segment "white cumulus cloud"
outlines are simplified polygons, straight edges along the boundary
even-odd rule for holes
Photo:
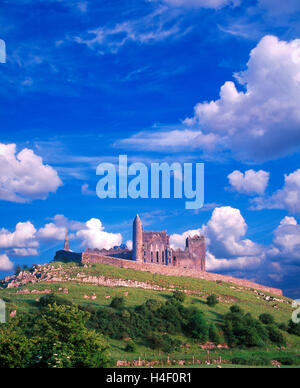
[[[24,223],[19,223],[17,224],[14,232],[11,232],[3,228],[0,231],[0,248],[4,249],[13,248],[36,248],[40,245],[36,240],[36,230],[33,224],[29,221]]]
[[[202,102],[196,105],[194,116],[184,121],[188,125],[198,127],[206,134],[217,134],[223,146],[232,150],[237,157],[244,160],[269,160],[294,151],[300,148],[300,109],[300,40],[295,40],[288,42],[279,40],[276,36],[265,36],[252,51],[246,70],[234,75],[238,85],[231,81],[227,81],[221,88],[219,100],[208,102]]]
[[[187,236],[202,235],[204,234],[206,238],[207,257],[207,267],[208,271],[227,270],[231,269],[236,270],[243,269],[259,265],[264,257],[264,247],[250,240],[245,238],[248,227],[240,211],[231,207],[219,207],[214,210],[211,218],[208,223],[199,229],[186,231],[182,234],[173,234],[170,238],[170,243],[174,249],[179,248],[184,249]]]
[[[281,222],[277,229],[275,230],[274,235],[273,245],[270,249],[268,254],[272,260],[277,260],[281,263],[291,264],[300,266],[300,226],[297,221],[294,217],[285,217]]]
[[[31,150],[26,148],[17,154],[16,144],[8,144],[8,145],[0,143],[0,199],[13,202],[27,202],[38,199],[46,199],[49,193],[55,193],[58,188],[62,183],[57,173],[52,167],[43,164],[42,158],[38,156]]]
[[[4,254],[0,255],[0,270],[3,271],[9,271],[13,269],[14,265],[10,260],[8,256]]]
[[[269,182],[270,174],[262,170],[256,172],[253,170],[249,170],[244,173],[237,171],[232,172],[228,177],[229,181],[231,185],[234,190],[240,193],[249,194],[260,194],[260,195],[264,194]]]
[[[98,219],[93,218],[86,222],[85,229],[81,230],[76,233],[76,237],[81,241],[81,246],[86,247],[93,249],[110,249],[116,246],[120,246],[122,242],[122,234],[117,234],[109,233],[105,231],[101,221]]]
[[[279,190],[269,197],[259,197],[254,199],[253,201],[257,210],[265,209],[282,209],[286,210],[291,214],[300,215],[300,169],[292,173],[285,176],[285,183],[283,188]]]

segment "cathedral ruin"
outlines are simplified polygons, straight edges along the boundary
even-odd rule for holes
[[[74,253],[70,251],[69,246],[68,235],[66,234],[64,250],[58,251],[54,260],[60,260],[80,262],[102,262],[102,258],[120,259],[133,261],[142,265],[152,264],[172,267],[176,267],[204,272],[206,271],[206,260],[205,237],[197,235],[186,239],[186,245],[184,250],[180,249],[173,249],[170,245],[170,237],[166,231],[145,231],[139,216],[137,215],[133,223],[133,249],[131,250],[125,247],[116,247],[110,250],[102,249],[96,249],[92,250],[88,248],[83,254]]]

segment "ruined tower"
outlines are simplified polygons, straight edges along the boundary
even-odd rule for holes
[[[138,215],[137,215],[134,221],[133,226],[133,260],[138,262],[142,262],[143,260],[143,235],[142,224],[140,219]]]
[[[64,251],[68,251],[68,252],[70,251],[69,244],[68,234],[68,230],[66,230],[65,239],[64,247]]]
[[[200,236],[196,235],[193,237],[188,237],[186,240],[186,249],[188,252],[190,257],[194,263],[195,267],[199,269],[204,272],[206,271],[206,253],[205,240],[204,236]]]

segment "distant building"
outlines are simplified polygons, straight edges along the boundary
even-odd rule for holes
[[[135,261],[142,264],[144,263],[177,267],[205,272],[206,270],[206,259],[205,236],[196,236],[186,238],[186,246],[184,250],[180,249],[174,250],[170,245],[170,236],[168,236],[166,231],[144,231],[142,224],[138,214],[133,223],[133,249],[131,250],[123,246],[114,248],[109,250],[103,249],[91,249],[87,248],[85,252],[85,258],[93,258],[93,262],[97,261],[97,257],[103,257],[107,257]],[[66,262],[82,262],[82,253],[75,253],[70,250],[69,243],[68,232],[66,232],[64,250],[56,252],[55,260]]]
[[[55,261],[66,262],[76,262],[81,263],[82,259],[82,254],[80,253],[76,253],[71,251],[69,245],[68,231],[66,230],[65,240],[64,245],[64,249],[62,250],[57,251],[55,256],[54,259]]]
[[[108,257],[134,261],[143,264],[143,263],[177,267],[181,267],[187,269],[191,269],[199,271],[206,271],[206,263],[205,240],[204,236],[195,236],[186,238],[186,246],[184,250],[171,248],[170,243],[170,238],[165,231],[144,231],[142,224],[138,214],[133,223],[133,249],[132,251],[125,247],[115,247],[109,250],[103,249],[91,249],[87,248],[84,255],[86,261],[97,262],[98,256],[101,263],[101,257]]]
[[[142,263],[148,263],[181,267],[189,269],[197,269],[200,271],[206,271],[205,248],[205,240],[204,236],[187,237],[185,250],[179,249],[175,250],[170,247],[170,237],[168,236],[166,231],[144,231],[139,216],[137,215],[133,224],[133,251],[132,256],[135,261]]]

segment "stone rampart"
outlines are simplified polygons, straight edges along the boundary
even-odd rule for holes
[[[258,284],[247,280],[235,278],[230,276],[223,275],[206,272],[201,272],[197,270],[188,269],[184,269],[181,267],[166,266],[155,264],[137,262],[128,260],[124,260],[86,252],[82,254],[82,264],[91,263],[96,263],[115,266],[116,267],[136,270],[169,276],[181,276],[201,279],[211,281],[231,283],[241,286],[258,290],[276,295],[283,296],[282,290],[269,287]]]

